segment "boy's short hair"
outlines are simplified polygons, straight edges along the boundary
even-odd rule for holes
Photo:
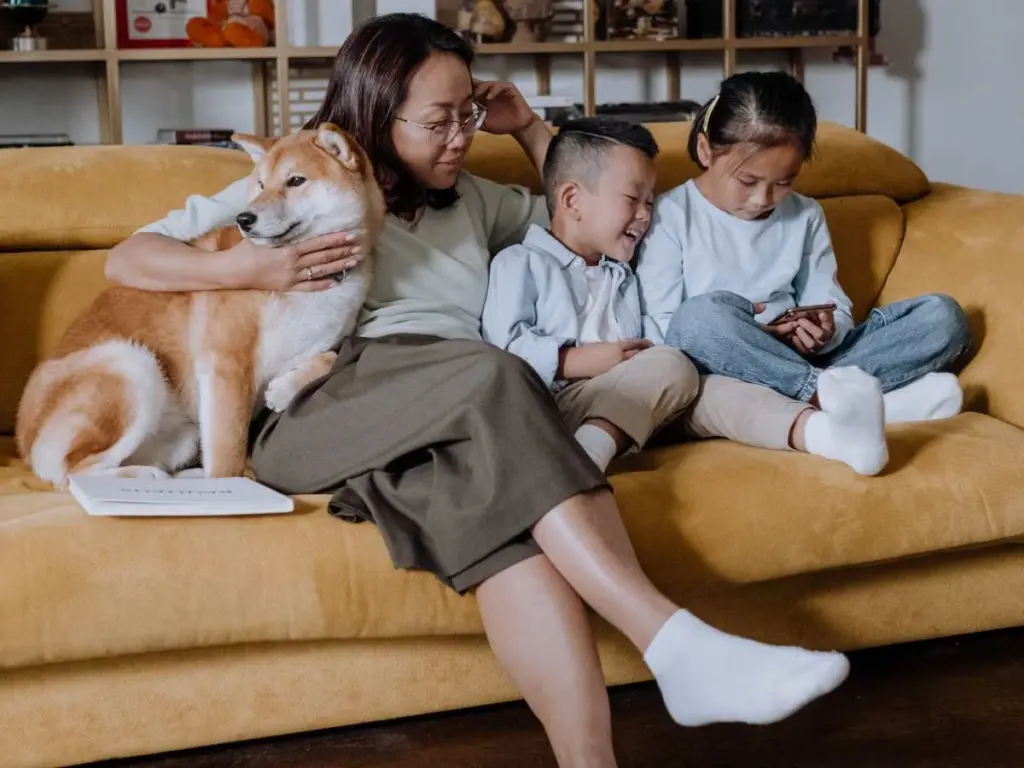
[[[640,124],[609,117],[587,117],[567,121],[552,139],[546,154],[543,169],[544,187],[549,214],[553,216],[555,193],[560,185],[568,181],[580,181],[590,185],[596,182],[602,169],[602,155],[616,146],[626,146],[642,152],[652,160],[657,156],[659,149],[653,136],[647,128]]]

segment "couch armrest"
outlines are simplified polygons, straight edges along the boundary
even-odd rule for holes
[[[900,253],[878,300],[883,304],[925,293],[940,292],[956,297],[968,314],[974,340],[973,350],[961,378],[967,392],[966,406],[1024,428],[1024,397],[1020,397],[1024,374],[1024,195],[1012,195],[974,190],[945,184],[935,184],[930,195],[905,206],[906,230]]]

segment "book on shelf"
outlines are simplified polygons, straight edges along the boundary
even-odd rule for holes
[[[229,142],[235,131],[231,129],[221,128],[211,129],[158,129],[156,139],[157,143],[166,144],[204,144]]]
[[[94,475],[75,475],[70,478],[69,489],[72,496],[90,516],[157,517],[167,516],[178,517],[235,516],[291,513],[295,507],[292,498],[246,477],[156,479],[128,478]]]
[[[31,133],[27,134],[0,134],[0,149],[8,148],[73,146],[72,140],[65,134],[52,134]]]

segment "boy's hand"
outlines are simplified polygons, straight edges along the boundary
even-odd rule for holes
[[[823,311],[812,317],[805,316],[775,325],[762,326],[766,332],[775,336],[793,348],[805,357],[815,355],[831,340],[835,333],[835,326],[833,312]]]
[[[559,378],[572,380],[593,378],[610,370],[616,365],[630,359],[643,350],[652,346],[652,342],[646,339],[633,339],[615,342],[600,342],[585,344],[579,347],[565,347],[560,351]]]

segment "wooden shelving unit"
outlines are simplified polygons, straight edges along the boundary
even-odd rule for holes
[[[855,123],[858,130],[865,131],[867,115],[867,72],[870,50],[868,31],[868,0],[858,0],[858,28],[854,35],[738,38],[735,33],[735,2],[728,0],[723,3],[723,38],[714,39],[676,39],[656,41],[594,39],[593,3],[584,3],[584,39],[579,42],[548,42],[525,44],[481,44],[476,48],[480,55],[533,56],[539,94],[546,95],[550,92],[550,62],[553,55],[581,55],[585,113],[594,115],[597,103],[596,88],[597,55],[613,53],[663,54],[668,77],[668,101],[680,99],[679,54],[687,52],[721,52],[725,77],[735,72],[738,51],[769,50],[787,52],[791,71],[801,78],[803,50],[848,48],[854,50],[855,92]],[[120,87],[121,66],[133,62],[251,60],[257,100],[261,100],[273,65],[282,127],[289,125],[290,67],[297,63],[334,58],[337,47],[296,47],[283,43],[275,47],[244,49],[117,49],[114,0],[93,0],[96,20],[96,49],[25,52],[0,51],[0,64],[96,64],[102,141],[109,144],[121,144],[123,114]],[[276,40],[289,40],[287,3],[278,2]],[[267,104],[256,104],[256,132],[265,134],[268,129]]]

